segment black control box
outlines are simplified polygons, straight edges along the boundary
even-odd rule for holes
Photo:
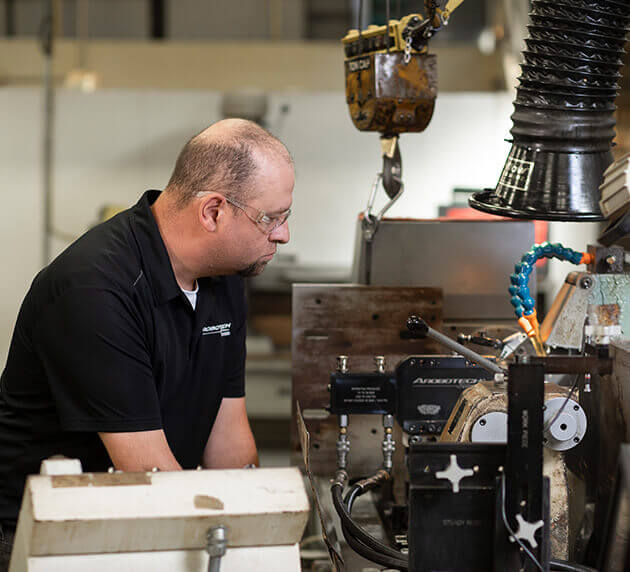
[[[447,356],[425,355],[423,356],[411,356],[400,362],[396,369],[397,399],[396,419],[403,430],[410,434],[440,435],[461,393],[468,387],[480,381],[493,379],[493,374],[461,356]]]
[[[395,379],[392,374],[382,373],[345,373],[337,372],[330,375],[330,412],[334,414],[393,414],[396,409],[396,392]]]

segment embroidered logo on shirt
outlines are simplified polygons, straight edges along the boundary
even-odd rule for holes
[[[202,328],[202,335],[206,335],[217,334],[223,337],[231,335],[231,323],[225,323],[219,324],[206,326]]]

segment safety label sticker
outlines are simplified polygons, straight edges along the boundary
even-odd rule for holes
[[[506,162],[500,177],[499,185],[509,188],[524,191],[528,190],[531,176],[533,170],[534,162],[520,159],[510,156]]]

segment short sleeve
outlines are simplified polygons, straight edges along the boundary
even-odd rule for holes
[[[247,309],[243,280],[239,277],[235,294],[234,305],[240,308],[240,319],[237,327],[232,334],[230,357],[225,366],[225,383],[222,397],[233,398],[245,397],[245,367],[246,359]]]
[[[45,308],[33,331],[34,348],[42,363],[58,413],[62,429],[72,431],[93,431],[116,432],[152,430],[161,428],[160,408],[142,321],[131,300],[118,292],[94,288],[76,288],[68,291]]]

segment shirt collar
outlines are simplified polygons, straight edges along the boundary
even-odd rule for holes
[[[183,295],[176,280],[168,254],[167,250],[152,211],[151,206],[161,193],[157,190],[148,190],[142,196],[136,205],[130,209],[130,215],[131,227],[138,244],[141,253],[143,270],[152,289],[157,303],[161,304]]]

